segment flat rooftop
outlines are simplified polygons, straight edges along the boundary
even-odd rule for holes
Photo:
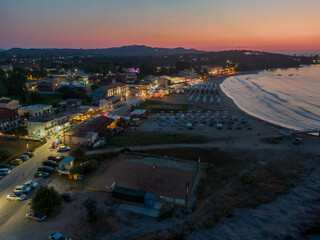
[[[52,107],[51,105],[39,104],[35,105],[32,105],[19,108],[22,110],[34,111],[39,110],[40,110],[44,108],[48,108]]]
[[[52,113],[50,114],[49,115],[35,118],[30,118],[30,119],[26,121],[29,122],[39,122],[44,123],[52,121],[56,119],[60,119],[65,117],[70,115],[68,114],[70,113],[61,113],[55,114],[57,113]]]

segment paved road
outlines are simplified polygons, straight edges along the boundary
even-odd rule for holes
[[[39,184],[47,184],[52,180],[52,176],[46,179],[35,179],[33,176],[37,168],[41,166],[43,161],[47,159],[48,156],[52,154],[56,154],[56,150],[50,149],[51,143],[52,142],[48,142],[35,150],[34,156],[22,164],[14,168],[10,174],[3,178],[0,182],[0,239],[9,239],[7,233],[11,231],[14,226],[21,224],[21,221],[25,221],[25,214],[30,208],[30,200],[33,194],[34,194],[34,190],[28,194],[27,200],[23,201],[7,201],[6,197],[8,193],[12,191],[16,186],[25,182],[29,180],[34,180],[39,182]]]

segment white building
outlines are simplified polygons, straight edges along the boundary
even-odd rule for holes
[[[56,136],[64,130],[68,129],[70,126],[69,118],[69,114],[61,113],[63,114],[52,114],[45,117],[31,118],[27,121],[26,122],[29,137],[40,138],[50,138],[54,136]]]
[[[52,112],[52,106],[50,105],[36,104],[38,105],[34,105],[22,107],[18,109],[18,113],[21,115],[26,114],[24,113],[29,113],[29,117],[39,117]]]
[[[19,101],[17,100],[12,99],[4,97],[1,97],[0,100],[0,108],[16,109],[19,108],[20,104],[19,106]]]

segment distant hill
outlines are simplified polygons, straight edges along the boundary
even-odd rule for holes
[[[142,45],[133,45],[129,46],[116,47],[103,49],[58,49],[54,48],[42,49],[31,49],[13,48],[4,52],[10,55],[15,54],[39,56],[43,55],[62,56],[69,56],[90,55],[113,56],[162,56],[167,55],[190,54],[194,54],[201,53],[205,52],[194,49],[176,48],[155,48]]]
[[[0,52],[5,51],[5,49],[0,49]]]

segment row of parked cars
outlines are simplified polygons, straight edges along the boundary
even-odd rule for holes
[[[19,200],[21,201],[26,199],[27,198],[27,194],[33,190],[31,189],[35,189],[38,187],[38,183],[34,181],[29,180],[23,184],[16,186],[14,190],[7,195],[7,200],[11,201],[14,200]]]
[[[63,158],[60,156],[49,156],[48,159],[42,162],[42,167],[39,167],[34,175],[34,177],[36,177],[41,178],[39,177],[46,178],[50,176],[50,174],[51,174],[55,172],[55,168],[58,166],[58,162]]]
[[[15,165],[19,165],[26,161],[30,158],[34,156],[33,152],[28,152],[24,154],[11,161],[10,160],[10,164],[0,164],[0,176],[5,176],[9,174]]]

